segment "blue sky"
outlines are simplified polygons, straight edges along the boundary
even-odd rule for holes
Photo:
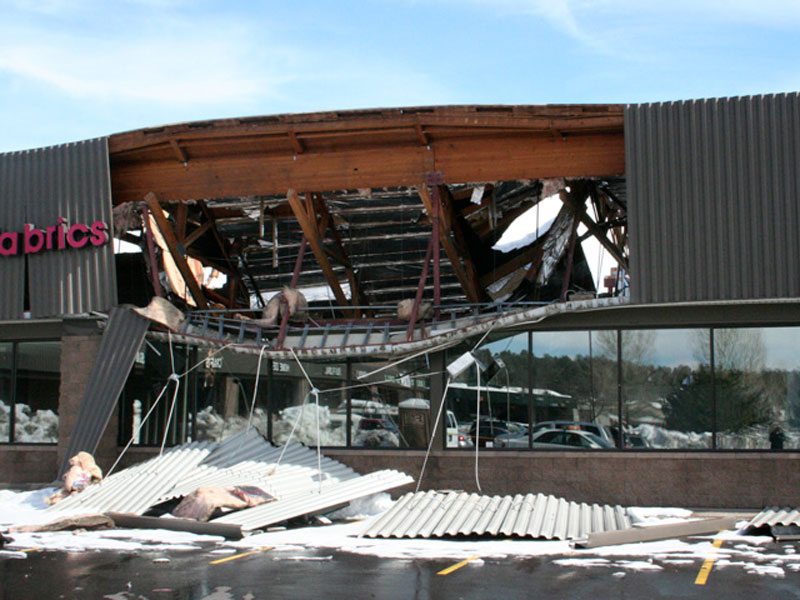
[[[781,0],[673,0],[666,2],[623,0],[407,0],[272,2],[215,2],[200,0],[38,0],[0,0],[0,151],[47,145],[173,122],[236,116],[386,106],[479,103],[515,104],[635,102],[800,90],[800,2]]]

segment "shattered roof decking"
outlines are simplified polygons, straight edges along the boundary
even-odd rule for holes
[[[363,534],[367,537],[395,538],[477,536],[484,535],[567,540],[586,537],[589,533],[627,529],[631,527],[630,519],[623,507],[569,502],[562,498],[540,494],[508,496],[491,496],[456,492],[444,493],[429,491],[408,494],[400,499]]]
[[[397,471],[379,471],[362,477],[344,464],[325,457],[318,458],[316,451],[299,444],[292,444],[285,449],[268,444],[254,429],[230,436],[221,443],[195,442],[174,448],[157,457],[119,472],[48,509],[52,512],[112,512],[142,514],[155,505],[192,493],[199,487],[212,486],[256,485],[277,499],[265,506],[248,509],[224,517],[221,522],[241,525],[244,530],[255,529],[303,515],[324,512],[355,499],[411,483],[414,479]]]

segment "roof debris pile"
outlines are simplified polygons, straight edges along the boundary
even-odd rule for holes
[[[625,509],[619,506],[600,505],[570,502],[562,498],[540,494],[505,496],[493,496],[453,492],[445,493],[430,491],[407,494],[398,500],[393,507],[372,524],[363,535],[370,537],[396,538],[478,536],[492,536],[564,540],[584,537],[593,532],[624,530],[631,527],[631,521]]]
[[[362,476],[343,464],[323,456],[300,444],[277,447],[270,444],[256,431],[251,429],[233,435],[220,442],[194,442],[176,447],[159,456],[109,476],[100,483],[86,488],[84,492],[70,497],[46,510],[57,513],[78,512],[142,514],[163,503],[190,495],[200,488],[233,488],[237,486],[253,486],[275,499],[262,505],[227,514],[210,521],[238,525],[248,531],[302,516],[324,513],[351,500],[411,483],[411,477],[395,470],[385,470]]]
[[[766,508],[752,519],[744,529],[744,532],[752,535],[765,530],[774,537],[776,541],[789,541],[800,540],[800,508],[783,507],[783,508],[774,506]]]

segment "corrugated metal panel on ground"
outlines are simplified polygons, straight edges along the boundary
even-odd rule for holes
[[[196,468],[213,450],[216,444],[208,442],[195,442],[168,450],[162,455],[113,474],[98,484],[87,487],[84,491],[68,498],[48,509],[54,512],[92,511],[99,512],[122,512],[142,514],[179,481],[182,476]]]
[[[26,220],[25,213],[25,205],[21,198],[28,181],[24,169],[24,154],[17,152],[0,154],[0,233],[17,232],[21,230]],[[19,319],[23,317],[24,306],[25,256],[21,253],[15,256],[2,256],[0,262],[0,280],[4,283],[0,288],[0,320]],[[8,242],[2,242],[3,248],[8,249]]]
[[[316,487],[319,477],[317,455],[315,451],[300,444],[291,444],[283,453],[283,448],[270,445],[255,429],[232,435],[225,440],[191,472],[187,472],[173,487],[159,497],[159,502],[189,494],[199,487],[214,486],[227,487],[237,485],[256,485],[276,498],[281,498]],[[336,482],[356,478],[358,474],[345,465],[323,456],[320,462],[324,481]]]
[[[222,442],[196,442],[171,449],[160,456],[113,474],[99,484],[88,487],[84,492],[68,498],[47,510],[55,512],[119,512],[142,514],[150,508],[165,501],[187,495],[199,487],[212,486],[257,485],[275,497],[276,502],[233,513],[217,520],[222,523],[239,524],[246,531],[305,515],[326,512],[352,500],[413,482],[412,478],[396,471],[381,471],[362,477],[347,466],[326,457],[321,457],[322,481],[320,485],[317,452],[298,443],[284,448],[271,446],[255,429],[231,435]]]
[[[68,467],[68,459],[81,451],[94,452],[110,419],[134,362],[136,354],[140,348],[149,325],[148,321],[126,308],[115,307],[112,311],[104,332],[98,352],[79,409],[74,428],[70,435],[69,443],[59,473],[64,473]]]
[[[401,472],[393,470],[382,470],[342,482],[324,481],[321,486],[315,485],[311,488],[298,492],[274,502],[232,513],[213,520],[212,523],[237,524],[245,531],[250,531],[306,515],[322,514],[330,511],[353,500],[413,483],[413,478]]]
[[[569,502],[562,498],[540,494],[508,496],[490,496],[456,492],[444,493],[430,491],[407,494],[400,499],[363,534],[368,537],[422,538],[485,535],[510,537],[556,539],[563,540],[583,537],[593,532],[622,530],[631,527],[630,519],[623,507]]]
[[[800,527],[800,508],[780,507],[767,507],[749,522],[746,529],[753,529],[765,526],[796,526]]]
[[[107,224],[109,241],[112,236],[112,212],[109,159],[106,138],[91,140],[32,150],[0,154],[0,230],[21,233],[26,222],[39,229],[56,226],[60,216],[66,220],[66,227],[80,224],[89,226],[97,220]],[[97,247],[89,243],[80,248],[67,247],[62,250],[45,250],[25,255],[21,238],[18,257],[3,257],[1,275],[5,285],[0,304],[0,317],[8,319],[22,317],[22,295],[25,290],[24,265],[28,261],[28,280],[31,314],[36,317],[87,313],[93,311],[104,311],[117,304],[117,292],[114,256],[112,242]]]
[[[631,295],[634,302],[655,302],[792,297],[800,296],[800,105],[798,93],[633,105],[625,109],[625,144],[631,265]]]

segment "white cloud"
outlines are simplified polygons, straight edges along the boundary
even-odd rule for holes
[[[383,55],[360,55],[340,48],[327,49],[324,39],[314,45],[280,37],[281,24],[243,14],[228,13],[223,17],[210,14],[189,16],[182,0],[129,0],[112,10],[91,0],[80,0],[73,11],[60,0],[47,0],[46,17],[41,14],[45,8],[14,0],[15,11],[8,12],[14,18],[0,19],[0,73],[40,84],[62,96],[95,102],[192,107],[221,107],[225,110],[262,110],[266,104],[313,110],[322,105],[339,108],[380,104],[389,105],[446,100],[448,96],[440,82],[397,60]]]
[[[220,103],[267,96],[288,79],[292,60],[290,51],[274,44],[270,49],[252,48],[250,41],[253,37],[246,27],[235,23],[194,23],[174,21],[165,23],[161,33],[135,27],[126,35],[112,35],[100,29],[86,35],[76,31],[65,33],[56,32],[50,25],[16,27],[12,24],[0,26],[0,70],[16,76],[37,81],[73,97],[117,100],[196,104]]]
[[[734,23],[783,29],[796,27],[800,22],[800,3],[795,0],[672,0],[668,2],[650,2],[639,0],[468,0],[471,4],[501,12],[530,16],[542,19],[556,29],[588,47],[605,53],[618,54],[617,45],[624,39],[620,33],[634,33],[645,39],[655,30],[664,31],[666,23],[701,26],[705,23]],[[718,33],[709,29],[710,34]]]

